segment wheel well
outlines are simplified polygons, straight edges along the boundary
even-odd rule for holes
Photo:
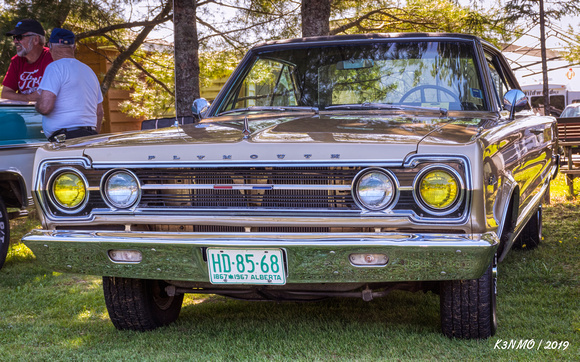
[[[513,239],[513,233],[514,233],[518,217],[519,193],[519,187],[515,187],[511,194],[507,209],[506,208],[505,218],[503,224],[502,229],[499,235],[500,240],[500,244],[497,253],[501,260],[503,258],[506,246],[508,245],[511,239]]]
[[[5,203],[6,207],[23,208],[27,206],[26,201],[27,201],[26,194],[26,188],[24,184],[24,181],[20,175],[8,172],[0,173],[0,197],[3,201]]]

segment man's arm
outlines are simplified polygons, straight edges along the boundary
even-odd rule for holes
[[[96,129],[99,134],[100,132],[101,126],[104,115],[104,111],[103,108],[102,103],[99,103],[97,106],[97,120]]]
[[[26,94],[18,93],[13,89],[4,85],[2,88],[2,91],[0,95],[0,98],[18,101],[34,102],[38,100],[39,96],[38,92],[33,92],[29,94]]]
[[[56,99],[56,95],[55,94],[51,92],[43,89],[38,100],[35,107],[37,111],[41,114],[46,115],[50,113],[51,113],[54,108],[55,103]]]

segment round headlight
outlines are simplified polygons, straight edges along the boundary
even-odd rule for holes
[[[86,192],[86,185],[84,179],[77,173],[70,171],[65,171],[56,176],[52,184],[52,193],[57,205],[66,209],[73,209],[82,204],[85,200],[87,195]]]
[[[387,208],[391,203],[395,197],[396,189],[393,179],[384,170],[371,170],[363,173],[356,179],[354,188],[356,195],[355,200],[357,200],[361,207],[371,210],[381,210]]]
[[[459,194],[459,183],[456,177],[449,171],[441,169],[436,169],[427,172],[421,179],[418,188],[420,196],[425,205],[436,210],[444,210],[450,208],[458,198]]]
[[[106,199],[111,205],[117,208],[128,208],[134,205],[140,197],[140,186],[135,175],[127,171],[116,171],[108,176],[104,185],[104,191]]]

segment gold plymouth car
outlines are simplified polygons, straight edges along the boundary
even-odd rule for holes
[[[502,54],[489,43],[470,35],[409,33],[318,37],[269,42],[251,49],[211,105],[200,98],[191,107],[199,122],[126,134],[96,136],[47,145],[36,153],[34,193],[44,228],[30,232],[24,239],[39,261],[57,271],[101,275],[109,316],[117,329],[150,330],[171,323],[179,316],[184,293],[210,293],[251,300],[316,300],[327,297],[360,297],[366,301],[385,296],[394,289],[431,291],[441,296],[441,329],[446,336],[462,338],[487,338],[495,333],[497,265],[512,247],[536,247],[541,239],[541,205],[550,181],[558,171],[557,140],[555,118],[535,115]]]

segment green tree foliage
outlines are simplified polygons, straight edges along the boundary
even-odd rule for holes
[[[574,64],[580,64],[580,35],[571,25],[568,30],[569,33],[572,34],[571,44],[566,50],[564,56],[565,59]]]
[[[467,33],[480,36],[495,43],[509,40],[514,29],[515,18],[506,16],[501,7],[497,5],[490,8],[484,8],[478,5],[476,0],[471,6],[460,6],[456,0],[410,0],[403,3],[396,0],[380,0],[370,1],[348,0],[331,0],[330,35],[379,32],[440,32]],[[274,8],[277,14],[284,14],[282,19],[269,22],[266,34],[272,35],[272,40],[281,37],[300,37],[300,8],[297,1],[252,0],[246,8],[239,10],[244,16],[256,19],[265,19]],[[257,27],[255,31],[264,31],[264,29]],[[278,30],[271,31],[272,26]]]
[[[133,117],[150,119],[164,117],[171,117],[175,115],[174,68],[173,48],[166,45],[165,50],[145,51],[141,49],[133,57],[134,62],[131,66],[127,66],[119,73],[118,84],[123,88],[132,91],[130,99],[121,103],[121,110],[126,114]],[[205,51],[200,53],[200,84],[202,88],[211,86],[212,80],[224,78],[232,73],[240,58],[232,51]]]
[[[27,18],[33,18],[39,21],[45,29],[48,36],[54,27],[66,27],[78,34],[88,30],[98,29],[114,23],[125,23],[125,20],[119,15],[124,13],[125,7],[129,5],[130,0],[108,0],[102,1],[68,0],[53,1],[49,0],[4,0],[4,8],[0,15],[0,77],[3,77],[8,67],[11,58],[15,53],[11,37],[3,36],[6,32],[12,30],[19,20]]]
[[[540,21],[540,0],[506,0],[504,6],[504,20],[514,23],[520,21],[536,24]],[[544,4],[545,14],[546,19],[551,20],[558,20],[565,16],[580,15],[580,0],[543,0]]]
[[[475,7],[467,7],[458,5],[456,1],[448,0],[408,0],[405,6],[399,6],[399,2],[388,0],[365,2],[346,0],[333,2],[334,6],[334,16],[331,21],[331,34],[352,33],[387,32],[434,32],[467,33],[479,36],[496,43],[508,39],[513,24],[503,19],[499,8],[484,9]]]

